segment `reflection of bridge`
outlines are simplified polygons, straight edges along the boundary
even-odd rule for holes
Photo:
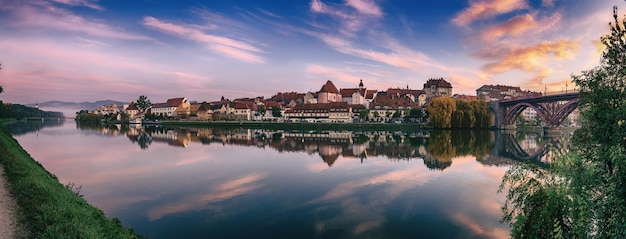
[[[544,137],[542,143],[532,152],[525,150],[519,143],[514,132],[506,131],[508,132],[500,131],[495,132],[495,144],[489,157],[499,158],[500,157],[522,162],[530,162],[545,168],[556,156],[565,153],[567,147],[563,143],[569,141],[567,140],[563,141],[560,137]],[[542,160],[547,154],[547,161]],[[554,152],[554,156],[550,154]]]
[[[508,99],[490,102],[489,105],[492,110],[495,114],[495,127],[502,129],[510,129],[515,128],[515,121],[525,109],[529,107],[536,111],[538,116],[541,118],[544,126],[550,128],[558,128],[565,118],[578,107],[579,92],[570,93],[550,94],[537,97],[519,97],[512,99]]]

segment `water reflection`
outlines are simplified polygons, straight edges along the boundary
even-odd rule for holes
[[[511,165],[517,162],[529,162],[545,167],[550,164],[553,158],[566,152],[572,133],[568,131],[556,137],[548,137],[539,132],[494,131],[476,130],[439,130],[415,132],[378,132],[294,131],[247,129],[183,128],[172,128],[152,126],[144,127],[137,125],[111,125],[107,126],[88,124],[77,124],[77,129],[95,131],[108,136],[125,135],[132,143],[136,143],[141,149],[148,149],[153,142],[166,144],[170,146],[187,148],[190,143],[234,145],[274,149],[279,152],[305,152],[311,155],[317,154],[330,168],[339,157],[358,158],[362,162],[369,157],[384,156],[393,161],[421,159],[429,169],[444,170],[452,165],[452,159],[462,156],[473,156],[478,161],[486,165],[500,166]]]
[[[45,137],[34,138],[29,134],[17,138],[24,147],[63,183],[72,181],[82,186],[86,200],[150,238],[461,238],[507,238],[509,233],[508,225],[499,223],[504,196],[495,194],[502,176],[515,161],[497,153],[506,152],[508,143],[495,142],[503,136],[489,131],[371,132],[313,132],[234,129],[215,129],[109,126],[104,127],[66,124],[65,129],[49,128]],[[531,154],[545,142],[540,135],[516,135],[512,139]],[[56,132],[73,129],[61,137]]]
[[[34,132],[37,132],[42,129],[48,127],[62,127],[65,121],[64,119],[43,119],[31,120],[21,120],[13,122],[7,124],[6,127],[12,135],[18,136]]]

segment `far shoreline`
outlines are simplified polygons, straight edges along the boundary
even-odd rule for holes
[[[164,121],[159,124],[165,126],[197,127],[208,128],[239,128],[262,129],[295,130],[323,130],[346,131],[411,131],[426,130],[433,129],[430,126],[418,124],[404,124],[382,123],[319,123],[297,122],[269,122],[247,121]]]

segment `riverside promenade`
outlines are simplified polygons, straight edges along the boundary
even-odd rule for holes
[[[8,190],[4,174],[4,168],[0,164],[0,239],[11,239],[16,238],[15,232],[17,227],[15,217],[15,209],[17,208],[14,200]]]

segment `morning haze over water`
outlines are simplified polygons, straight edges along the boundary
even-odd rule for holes
[[[110,217],[116,217],[139,234],[154,238],[462,238],[505,238],[509,236],[509,225],[500,223],[506,193],[496,194],[502,177],[512,164],[531,161],[543,168],[550,163],[552,155],[559,154],[566,148],[567,137],[545,138],[539,133],[503,133],[491,131],[448,131],[394,132],[277,131],[241,129],[177,128],[79,125],[72,121],[17,122],[6,126],[23,147],[49,171],[55,174],[63,184],[73,183],[82,186],[80,192],[89,203],[101,209]]]

